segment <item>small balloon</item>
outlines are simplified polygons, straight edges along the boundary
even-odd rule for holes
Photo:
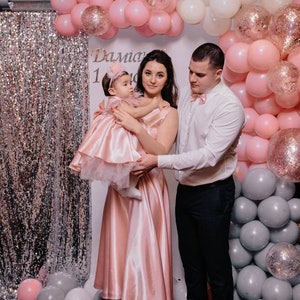
[[[62,272],[58,272],[56,273],[50,274],[48,279],[46,283],[46,286],[54,286],[59,288],[63,290],[66,295],[70,290],[79,286],[79,284],[77,280],[71,275],[67,273]]]
[[[18,300],[31,300],[36,299],[39,293],[42,289],[42,285],[41,282],[36,279],[30,278],[22,281],[19,285],[17,291]]]
[[[278,279],[273,277],[268,277],[265,281],[262,288],[262,298],[265,299],[274,299],[287,300],[292,299],[293,291],[291,284],[289,282],[281,280]]]
[[[47,286],[43,288],[38,295],[37,300],[64,300],[65,298],[65,294],[63,290],[57,287],[51,286]]]
[[[163,10],[167,8],[170,5],[171,1],[172,0],[145,0],[145,1],[151,9],[159,10]]]
[[[107,32],[110,26],[110,22],[107,14],[101,7],[97,6],[89,6],[82,12],[81,19],[83,28],[88,34],[95,35],[101,35]]]
[[[267,156],[267,164],[270,170],[279,178],[284,179],[288,181],[295,182],[300,182],[300,128],[288,128],[287,129],[283,129],[274,134],[271,138],[269,144]]]
[[[92,298],[93,298],[91,294],[83,288],[78,287],[73,289],[68,292],[65,298],[65,300],[92,300]]]
[[[238,269],[242,268],[246,266],[251,262],[252,258],[252,252],[243,247],[239,239],[238,238],[234,238],[229,240],[229,253],[232,265],[236,268]]]
[[[295,277],[300,271],[300,251],[293,245],[289,243],[284,242],[278,243],[271,247],[268,252],[266,257],[266,261],[267,267],[270,273],[275,277],[279,279],[286,280]]]

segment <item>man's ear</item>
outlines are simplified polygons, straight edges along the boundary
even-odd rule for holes
[[[112,87],[111,86],[108,90],[109,94],[113,96],[117,93],[116,92],[114,88]]]

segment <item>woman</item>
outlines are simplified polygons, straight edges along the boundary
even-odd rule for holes
[[[102,299],[143,300],[153,299],[166,300],[173,300],[172,291],[171,225],[168,189],[162,170],[155,168],[141,177],[138,184],[138,188],[142,196],[140,201],[122,196],[110,186],[107,195],[103,215],[98,259],[95,282],[95,287],[102,290]],[[142,147],[147,153],[158,154],[165,154],[169,152],[174,142],[177,133],[178,119],[176,107],[177,89],[174,79],[174,72],[171,59],[164,51],[154,50],[147,54],[141,63],[138,72],[137,91],[149,98],[158,98],[169,103],[161,109],[156,109],[138,121],[129,115],[122,107],[115,111],[116,122],[136,135]]]

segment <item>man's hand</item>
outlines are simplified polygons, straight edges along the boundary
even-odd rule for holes
[[[137,160],[138,165],[139,164],[132,172],[133,175],[140,177],[144,175],[146,173],[150,171],[155,167],[157,167],[158,160],[156,155],[148,154],[146,154],[141,157],[141,158]]]

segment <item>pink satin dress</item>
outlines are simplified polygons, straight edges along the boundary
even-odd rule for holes
[[[171,242],[171,223],[168,188],[162,169],[154,168],[139,180],[138,187],[142,195],[141,201],[123,197],[109,186],[104,208],[99,249],[95,281],[94,287],[102,290],[102,299],[140,300],[172,300],[172,265]],[[170,110],[175,108],[167,107],[161,110],[156,109],[142,119],[151,134],[155,138],[159,126]]]
[[[98,180],[106,182],[110,184],[115,184],[121,188],[125,188],[129,187],[129,173],[136,164],[136,160],[141,156],[142,150],[140,145],[136,136],[125,129],[116,123],[113,115],[111,109],[117,107],[121,100],[133,105],[137,104],[138,99],[132,99],[122,100],[116,97],[110,97],[106,109],[94,119],[79,148],[69,166],[74,172],[79,174],[82,179],[94,180]]]

